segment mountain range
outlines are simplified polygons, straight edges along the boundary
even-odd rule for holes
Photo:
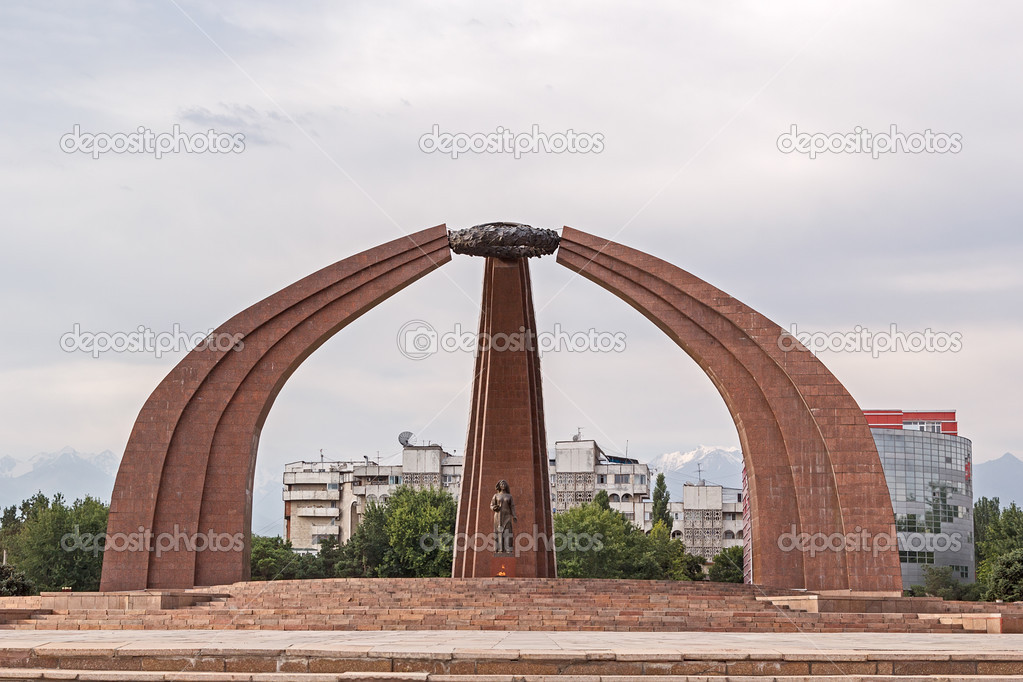
[[[993,498],[997,496],[1003,509],[1013,502],[1023,507],[1023,462],[1011,453],[1005,453],[1002,457],[974,465],[973,469],[974,487],[974,500],[984,497]]]
[[[741,451],[738,447],[710,446],[701,445],[692,450],[667,453],[661,455],[648,462],[652,479],[658,473],[664,473],[672,501],[682,501],[682,486],[687,483],[696,483],[702,479],[709,484],[732,488],[741,488],[741,474],[743,466],[743,459]]]
[[[39,491],[51,497],[58,492],[62,493],[67,503],[89,495],[105,502],[109,501],[119,461],[119,457],[109,450],[98,453],[82,453],[69,446],[55,452],[38,454],[27,459],[20,460],[10,456],[0,457],[0,507],[15,505]]]

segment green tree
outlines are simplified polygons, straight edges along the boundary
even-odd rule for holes
[[[704,563],[702,558],[687,552],[681,540],[672,538],[670,527],[662,521],[657,521],[647,537],[657,564],[658,570],[657,574],[649,577],[660,579],[667,579],[683,581],[699,581],[704,579],[703,567]]]
[[[602,509],[611,510],[609,496],[606,490],[602,489],[597,492],[590,503]]]
[[[715,582],[743,583],[743,548],[741,544],[723,549],[712,559],[713,563],[708,572],[708,580]]]
[[[673,580],[684,581],[700,581],[704,580],[704,571],[703,573],[704,560],[700,556],[691,554],[687,552],[683,552],[675,558],[667,577]]]
[[[975,549],[975,558],[978,565],[987,558],[983,553],[983,547],[988,538],[989,529],[1000,517],[1000,505],[998,497],[992,498],[982,497],[974,503],[973,513]]]
[[[51,501],[40,493],[22,503],[20,511],[20,528],[10,540],[10,560],[42,591],[56,591],[66,586],[78,591],[98,591],[102,564],[108,509],[106,505],[91,497],[77,500],[70,506],[66,505],[59,492]]]
[[[457,507],[451,494],[440,489],[402,486],[396,490],[387,502],[385,515],[384,530],[389,544],[384,559],[384,569],[388,574],[404,577],[437,577],[450,576],[452,569],[452,541],[455,530]]]
[[[34,586],[22,571],[15,569],[12,565],[0,565],[0,596],[26,596],[34,593]]]
[[[18,505],[14,505],[4,508],[0,521],[0,550],[6,549],[10,552],[14,551],[14,540],[20,532],[26,520],[35,516],[42,510],[48,509],[50,503],[49,498],[44,495],[40,491]]]
[[[657,521],[649,534],[636,527],[623,513],[604,507],[597,497],[591,502],[554,515],[554,528],[557,540],[557,554],[558,576],[569,578],[615,578],[697,580],[702,579],[702,559],[686,553],[683,545],[679,540],[671,538],[669,527],[662,521]]]
[[[987,560],[994,560],[1017,549],[1023,549],[1023,511],[1014,503],[1002,510],[997,519],[990,523],[985,534],[985,538],[981,544],[981,556]]]
[[[652,509],[651,518],[654,524],[661,522],[670,530],[672,526],[672,519],[669,510],[670,494],[667,488],[666,481],[664,473],[658,473],[652,499]]]
[[[554,516],[553,523],[556,539],[556,556],[558,576],[568,578],[626,578],[624,568],[629,560],[626,539],[634,532],[642,533],[619,512],[604,507],[598,499],[591,502],[560,512]]]
[[[452,542],[454,537],[457,508],[453,497],[445,491],[431,488],[415,488],[404,486],[397,489],[384,505],[369,503],[356,530],[348,541],[338,549],[333,574],[342,577],[431,577],[451,575],[453,552]]]
[[[923,570],[924,578],[924,585],[912,585],[910,591],[910,596],[923,597],[939,597],[945,600],[964,601],[975,601],[980,599],[982,595],[981,585],[974,583],[965,583],[960,581],[951,567],[943,566],[925,566]]]
[[[304,578],[328,578],[335,577],[336,565],[340,559],[341,553],[340,545],[336,536],[331,536],[321,540],[319,549],[316,555],[312,556],[306,568]]]
[[[670,531],[663,521],[657,521],[649,534],[638,532],[629,532],[624,539],[626,547],[621,570],[624,577],[639,579],[663,579],[667,577],[669,569],[677,553],[683,553],[684,549],[680,541],[671,539]]]
[[[21,523],[19,518],[17,506],[12,505],[3,509],[2,516],[0,516],[0,551],[5,550],[10,550],[12,540],[20,530]]]
[[[251,579],[257,581],[289,580],[298,578],[302,572],[303,564],[302,556],[294,552],[291,543],[278,536],[269,537],[253,535],[251,539],[251,553],[250,557]]]
[[[1001,599],[1005,601],[1023,601],[1023,547],[1004,554],[993,560],[985,598],[990,601]]]
[[[339,577],[379,577],[378,570],[383,567],[384,556],[388,548],[388,542],[385,528],[386,516],[385,507],[371,501],[366,507],[360,523],[348,541],[340,547],[338,560],[335,564],[334,574]]]

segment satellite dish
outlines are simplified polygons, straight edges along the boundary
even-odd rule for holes
[[[399,443],[404,447],[415,445],[416,439],[413,433],[409,431],[404,431],[399,434],[398,439]]]

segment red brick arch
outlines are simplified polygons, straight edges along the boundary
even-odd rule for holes
[[[617,295],[651,320],[702,367],[723,397],[737,428],[749,477],[753,528],[753,567],[757,584],[806,589],[901,592],[901,574],[896,546],[893,509],[877,450],[862,411],[844,387],[811,352],[787,342],[779,343],[783,330],[764,316],[692,274],[643,252],[567,227],[563,231],[557,261]],[[874,552],[871,539],[866,551],[823,551],[811,556],[809,552],[784,551],[791,544],[777,539],[794,528],[796,533],[883,537],[882,551]]]
[[[260,431],[277,394],[301,362],[340,329],[393,294],[451,259],[446,230],[443,224],[382,245],[324,268],[243,311],[216,330],[217,335],[243,335],[241,350],[193,350],[169,373],[145,403],[133,428],[114,487],[107,531],[115,538],[148,533],[178,539],[177,548],[163,552],[106,551],[101,586],[103,591],[224,584],[248,578],[252,483]],[[797,532],[894,534],[893,514],[879,458],[862,412],[842,386],[814,356],[801,348],[785,353],[778,344],[782,330],[765,317],[685,271],[647,254],[565,227],[557,261],[610,290],[645,315],[699,363],[717,387],[735,420],[750,478],[754,536],[754,572],[758,583],[788,587],[896,592],[902,587],[896,551],[806,554],[782,551],[773,539],[794,527]],[[242,538],[240,551],[196,551],[187,540],[208,532]]]
[[[115,543],[147,531],[176,543],[171,551],[116,551],[114,546],[105,551],[101,584],[102,591],[223,584],[248,579],[253,477],[260,432],[274,400],[288,378],[311,353],[342,328],[385,299],[450,260],[446,226],[440,225],[362,252],[309,275],[233,317],[216,330],[217,335],[242,335],[241,350],[194,349],[166,376],[143,406],[131,433],[112,493],[108,530]],[[197,551],[193,538],[215,531],[223,551]],[[229,546],[229,537],[242,538],[241,546]]]

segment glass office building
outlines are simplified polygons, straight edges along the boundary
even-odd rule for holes
[[[976,580],[973,529],[972,442],[958,435],[954,411],[934,412],[866,411],[866,415],[882,462],[894,509],[904,589],[923,583],[925,566],[947,566],[953,568],[953,575],[966,583]]]

